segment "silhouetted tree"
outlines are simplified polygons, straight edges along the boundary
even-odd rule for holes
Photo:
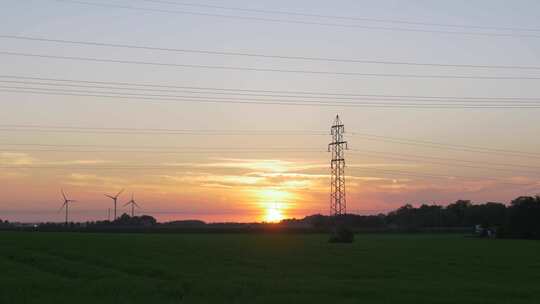
[[[414,219],[414,208],[411,204],[407,204],[394,211],[390,212],[387,216],[387,220],[389,224],[394,225],[405,228],[411,228],[415,226]]]
[[[503,226],[505,222],[506,212],[506,206],[501,203],[496,203],[490,202],[485,204],[472,205],[467,208],[465,214],[465,224],[469,226],[473,225],[480,224],[485,228],[494,227],[499,227]]]
[[[454,203],[449,205],[446,207],[447,213],[447,215],[450,220],[449,219],[449,224],[452,226],[466,226],[465,217],[465,216],[467,209],[471,207],[471,201],[467,200],[459,200]]]
[[[522,196],[512,201],[510,206],[508,209],[508,214],[505,228],[505,232],[510,236],[525,238],[531,238],[540,239],[540,196],[533,197],[527,196]]]

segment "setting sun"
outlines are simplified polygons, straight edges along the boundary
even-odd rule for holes
[[[291,193],[283,190],[275,189],[265,189],[257,191],[257,195],[264,213],[263,220],[266,222],[278,222],[285,218],[284,211],[291,199],[292,195]]]
[[[264,217],[264,221],[266,222],[270,222],[275,223],[273,222],[278,222],[284,219],[284,217],[281,210],[279,208],[275,207],[271,207],[267,209]]]

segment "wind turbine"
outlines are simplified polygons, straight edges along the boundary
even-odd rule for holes
[[[124,206],[131,205],[131,216],[134,217],[134,209],[135,207],[140,208],[140,206],[135,202],[133,194],[132,195],[131,200],[127,202]]]
[[[62,197],[63,195],[64,202],[62,206],[59,211],[61,211],[64,207],[65,209],[65,224],[67,227],[68,223],[68,214],[69,204],[73,202],[77,202],[75,200],[71,200],[67,198],[66,194],[64,193],[63,189],[61,189]]]
[[[116,220],[117,216],[117,200],[119,196],[124,190],[123,188],[122,190],[118,192],[115,196],[110,196],[112,195],[105,194],[105,196],[111,198],[113,200],[114,204],[114,216],[113,220]]]

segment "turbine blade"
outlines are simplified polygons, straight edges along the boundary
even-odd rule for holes
[[[128,202],[123,205],[124,206],[126,206],[130,204],[132,202]]]
[[[61,190],[62,195],[65,201],[66,200],[67,200],[66,196],[62,188]]]
[[[105,196],[114,200],[116,198],[114,197],[106,194],[103,196]]]
[[[64,202],[64,203],[61,207],[57,212],[58,213],[63,210],[65,206],[67,203],[68,202]]]
[[[117,197],[125,190],[123,189],[119,191],[115,197]]]
[[[139,208],[141,207],[137,204],[138,203],[133,202],[136,207]]]

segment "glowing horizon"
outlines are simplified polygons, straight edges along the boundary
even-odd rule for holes
[[[73,163],[85,163],[91,167],[93,162],[87,160],[66,161],[62,170],[50,169],[33,176],[36,169],[12,169],[10,174],[3,177],[3,183],[9,185],[7,194],[15,198],[10,206],[3,202],[3,219],[29,221],[62,221],[63,215],[55,211],[61,206],[60,188],[64,189],[70,198],[78,200],[71,209],[71,217],[75,220],[106,220],[107,209],[112,207],[112,202],[102,194],[116,192],[120,189],[126,189],[119,199],[119,206],[123,205],[133,192],[142,209],[135,212],[151,215],[162,221],[181,219],[200,219],[213,222],[226,221],[257,221],[276,222],[286,218],[300,218],[307,215],[328,213],[329,176],[324,164],[312,161],[265,159],[235,159],[215,157],[200,163],[184,164],[181,171],[174,165],[159,172],[121,171],[121,174],[104,170],[75,170],[71,173],[65,174]],[[512,187],[507,190],[496,181],[461,181],[450,177],[440,180],[429,180],[406,177],[385,177],[378,174],[357,176],[352,174],[358,171],[352,163],[347,178],[348,209],[350,213],[374,214],[395,209],[406,203],[416,204],[437,202],[447,204],[459,199],[506,201],[525,193]],[[512,177],[507,179],[501,179],[500,184],[514,182],[526,189],[539,183],[530,178]],[[20,153],[15,160],[10,153],[11,164],[42,165],[41,161]],[[380,168],[382,164],[364,164],[359,169],[366,172],[373,166]],[[123,207],[119,207],[119,214],[128,211]],[[32,187],[32,192],[23,192],[26,187]],[[495,192],[503,199],[493,199]],[[470,194],[456,196],[453,192]],[[390,168],[397,164],[385,164]],[[386,199],[396,197],[389,203]],[[432,196],[428,200],[421,196]],[[408,199],[417,195],[418,199]],[[454,185],[447,185],[450,180]]]

